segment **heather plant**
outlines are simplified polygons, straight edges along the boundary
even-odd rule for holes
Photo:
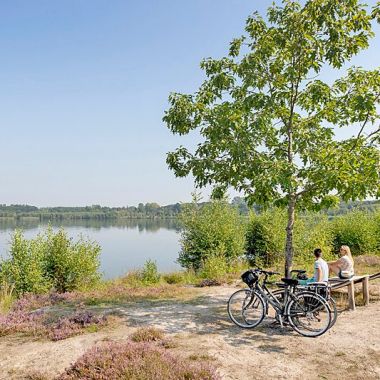
[[[143,327],[138,329],[131,335],[130,339],[135,342],[150,342],[163,340],[164,336],[164,335],[163,331],[154,327]]]
[[[65,316],[59,316],[54,313],[49,312],[50,307],[64,302],[69,303],[78,303],[81,295],[73,293],[57,294],[59,293],[52,293],[40,295],[29,294],[15,301],[7,314],[0,315],[0,336],[8,335],[14,333],[22,333],[27,335],[47,337],[53,341],[65,339],[72,336],[80,334],[86,331],[94,331],[108,323],[108,318],[94,314],[88,311],[79,308],[72,313]]]
[[[214,368],[210,365],[206,363],[196,363],[177,357],[161,347],[158,347],[152,343],[145,343],[128,342],[124,343],[114,342],[109,342],[101,346],[97,346],[89,350],[58,378],[58,380],[74,380],[78,379],[97,380],[101,379],[114,380],[124,379],[135,380],[216,380],[220,379]]]
[[[80,334],[85,331],[90,329],[90,328],[103,326],[107,324],[107,318],[104,316],[97,316],[92,313],[88,311],[82,310],[77,312],[72,315],[65,317],[61,317],[58,321],[49,331],[49,336],[51,340],[56,341],[61,340]]]
[[[44,317],[42,312],[35,312],[33,313],[23,309],[16,309],[11,311],[5,315],[0,315],[0,336],[8,335],[14,333],[22,333],[35,336],[40,335],[44,335],[46,331],[45,327],[43,325],[43,319]]]
[[[244,221],[236,209],[228,204],[225,200],[217,201],[216,200],[202,206],[197,205],[196,198],[193,203],[184,207],[180,215],[182,225],[181,240],[180,238],[181,250],[179,256],[178,261],[183,267],[194,270],[197,272],[202,269],[203,264],[211,257],[216,256],[224,259],[227,263],[232,260],[243,255],[245,247],[245,225]]]

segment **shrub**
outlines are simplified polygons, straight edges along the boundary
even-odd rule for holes
[[[8,283],[4,281],[0,286],[0,313],[4,313],[8,311],[10,308],[12,304],[14,299],[13,295],[14,287],[13,285],[9,285]]]
[[[51,293],[53,294],[37,295],[29,294],[14,302],[9,313],[5,315],[0,315],[0,336],[8,335],[14,333],[21,333],[34,336],[45,336],[54,341],[65,339],[71,336],[77,335],[95,328],[106,325],[108,321],[107,316],[97,316],[90,312],[80,309],[69,315],[59,317],[56,313],[49,313],[47,306],[51,306],[64,301],[71,301],[76,300],[77,295],[73,293],[67,293],[63,294]]]
[[[171,284],[181,284],[185,282],[184,274],[180,272],[175,272],[171,273],[167,273],[163,275],[163,279],[166,283]]]
[[[284,211],[276,208],[275,209],[267,210],[260,214],[250,213],[248,227],[246,235],[247,243],[246,255],[252,265],[263,266],[268,266],[283,260],[285,240],[286,235],[285,231],[286,223],[286,215]]]
[[[260,214],[251,213],[248,225],[247,234],[247,257],[252,265],[263,266],[263,267],[276,265],[277,266],[283,263],[285,246],[287,217],[285,211],[280,209],[274,208],[263,212]],[[314,213],[307,213],[299,217],[295,222],[293,242],[294,250],[294,264],[308,265],[314,261],[313,250],[316,248],[321,248],[326,259],[332,258],[332,233],[330,224],[326,215]]]
[[[53,288],[60,292],[65,292],[89,287],[99,280],[100,276],[98,271],[100,248],[98,244],[85,240],[81,236],[77,242],[73,242],[62,228],[56,234],[49,227],[45,232],[30,240],[25,239],[21,231],[16,230],[12,237],[9,258],[1,262],[0,273],[0,281],[12,284],[17,296],[27,293],[43,293]]]
[[[300,264],[304,266],[306,265],[311,266],[315,259],[313,253],[314,249],[318,248],[322,249],[324,260],[332,260],[336,259],[333,254],[333,246],[332,242],[333,236],[331,226],[331,222],[329,222],[327,216],[319,213],[308,214],[308,213],[298,219],[295,225],[294,248],[294,267]]]
[[[22,231],[16,229],[11,238],[9,259],[3,260],[0,267],[0,279],[2,283],[6,282],[13,285],[16,295],[21,295],[25,293],[42,293],[47,291],[52,286],[44,270],[44,257],[45,243],[40,235],[30,241],[24,238]]]
[[[374,213],[374,217],[373,220],[375,228],[376,244],[376,252],[379,253],[380,253],[380,209],[376,209],[378,210]]]
[[[222,278],[229,270],[229,266],[224,256],[218,255],[213,255],[208,257],[203,261],[202,266],[200,272],[200,276],[207,279],[214,280],[218,280]]]
[[[63,317],[59,319],[57,323],[50,329],[49,334],[50,339],[54,341],[62,340],[82,333],[86,329],[97,326],[104,326],[107,322],[107,318],[104,316],[96,316],[90,312],[86,311],[79,311],[68,317]]]
[[[134,380],[182,380],[186,379],[197,380],[216,380],[220,378],[209,364],[197,363],[191,363],[190,360],[184,360],[171,354],[163,348],[158,347],[151,343],[141,343],[129,342],[123,343],[111,342],[93,348],[88,351],[62,375],[57,379],[62,380],[88,379],[89,380],[101,379],[114,380],[125,379]]]
[[[180,242],[181,248],[178,261],[183,267],[197,271],[201,269],[204,262],[209,258],[213,256],[223,258],[227,263],[231,260],[244,254],[245,246],[245,225],[243,220],[236,209],[228,204],[227,201],[216,201],[200,206],[195,203],[185,206],[180,215],[180,220],[182,224],[182,229]]]
[[[155,284],[159,282],[160,280],[160,274],[159,274],[156,262],[151,260],[147,260],[145,263],[143,268],[140,273],[140,278],[143,283],[147,285]]]
[[[366,253],[372,253],[376,251],[378,247],[377,229],[375,219],[372,213],[361,211],[354,211],[334,219],[332,224],[333,236],[333,246],[335,251],[338,252],[341,245],[348,245],[350,248],[353,255],[358,255]]]
[[[64,230],[60,229],[57,233],[53,233],[49,228],[45,235],[46,241],[46,249],[44,259],[44,267],[46,274],[51,281],[55,289],[59,292],[65,292],[80,289],[88,288],[99,280],[100,276],[98,271],[100,263],[99,262],[100,247],[97,243],[86,240],[81,236],[77,242],[72,241]]]
[[[135,342],[148,342],[159,341],[163,339],[164,335],[162,331],[154,327],[144,327],[137,329],[131,336],[131,340]]]

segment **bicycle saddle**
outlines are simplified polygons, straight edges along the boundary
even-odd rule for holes
[[[294,285],[292,286],[298,285],[299,281],[298,283],[298,280],[289,278],[282,278],[281,281],[288,285]]]

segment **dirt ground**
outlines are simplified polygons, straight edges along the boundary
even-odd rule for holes
[[[198,290],[200,295],[191,301],[183,302],[170,301],[117,305],[112,309],[121,317],[121,322],[116,327],[89,334],[74,337],[58,342],[42,341],[24,337],[11,336],[0,338],[0,379],[26,379],[26,374],[36,370],[45,372],[52,378],[64,370],[90,347],[105,340],[125,340],[136,328],[146,325],[162,328],[176,344],[172,350],[183,356],[206,355],[212,357],[223,379],[340,379],[380,379],[380,302],[371,303],[368,307],[358,307],[355,312],[346,311],[340,314],[336,324],[329,332],[318,338],[304,338],[287,328],[282,329],[273,323],[273,319],[269,318],[260,326],[253,330],[243,330],[235,326],[229,321],[226,311],[226,303],[229,296],[237,288],[229,287],[217,287]]]

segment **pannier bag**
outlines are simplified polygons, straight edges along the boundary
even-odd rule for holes
[[[247,270],[249,271],[244,272],[241,277],[243,282],[247,284],[247,285],[251,287],[252,285],[256,283],[258,279],[258,275],[252,270]]]

